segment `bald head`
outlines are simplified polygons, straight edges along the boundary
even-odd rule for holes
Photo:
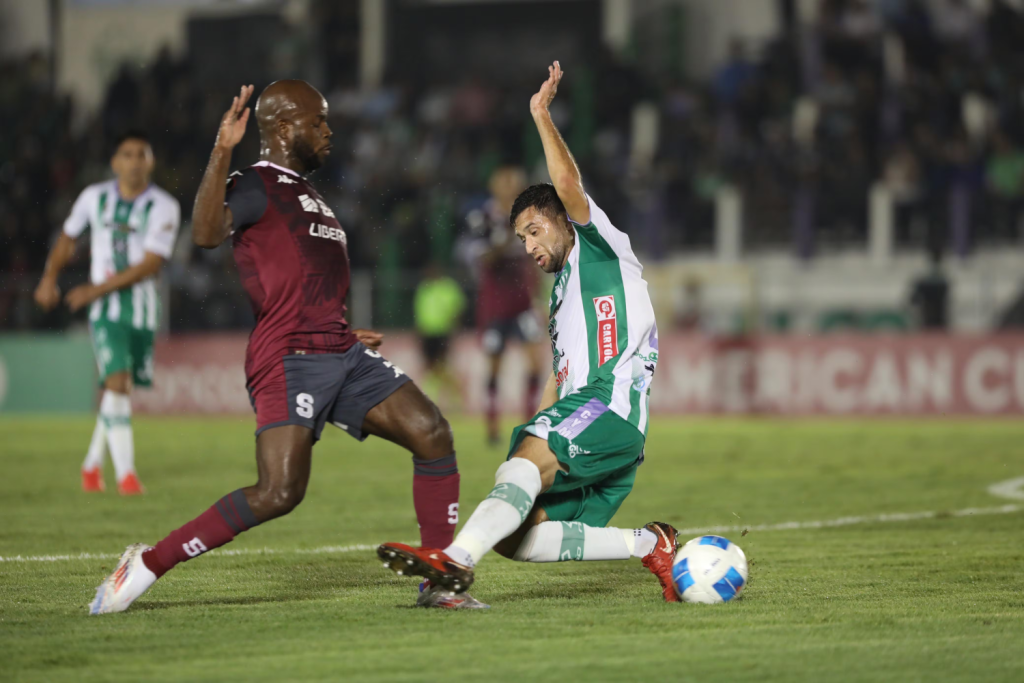
[[[329,150],[329,139],[332,133],[327,125],[328,104],[321,93],[307,82],[300,80],[280,80],[269,85],[258,98],[255,109],[255,114],[260,131],[262,154],[266,159],[283,154],[301,167],[294,170],[303,173],[314,170],[322,165]]]

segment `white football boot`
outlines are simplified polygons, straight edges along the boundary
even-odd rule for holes
[[[104,580],[97,589],[96,596],[90,607],[90,615],[121,612],[127,609],[133,602],[150,588],[157,579],[156,575],[142,561],[142,553],[152,547],[142,543],[129,545],[122,555],[114,572]]]

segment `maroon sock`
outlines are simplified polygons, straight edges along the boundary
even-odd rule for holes
[[[226,544],[240,533],[255,526],[259,523],[253,514],[243,492],[239,489],[225,496],[199,516],[168,535],[153,548],[144,552],[142,558],[146,565],[158,578],[179,563],[196,557],[208,551]]]
[[[448,456],[434,460],[413,459],[414,465],[413,498],[421,536],[421,546],[444,549],[452,543],[458,518],[459,485],[460,481],[455,453]]]
[[[540,389],[538,376],[532,373],[528,378],[524,409],[525,417],[524,421],[529,421],[536,413],[539,402],[539,393]]]

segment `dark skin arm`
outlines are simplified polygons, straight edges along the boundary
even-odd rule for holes
[[[50,311],[60,303],[60,291],[58,285],[59,274],[75,254],[75,240],[62,231],[58,240],[51,250],[45,268],[44,273],[34,295],[35,302],[45,311]]]
[[[227,180],[233,148],[242,140],[251,110],[245,106],[253,91],[253,85],[242,87],[239,95],[234,98],[231,106],[223,116],[214,147],[195,200],[193,211],[193,241],[198,246],[210,249],[217,247],[227,239],[233,228],[232,210],[224,205]]]
[[[65,302],[71,311],[75,312],[91,303],[95,300],[112,292],[129,287],[134,284],[158,273],[165,260],[160,256],[151,252],[146,252],[142,262],[117,273],[99,285],[85,284],[76,287],[69,291],[65,297]]]
[[[196,196],[193,211],[193,241],[198,246],[209,249],[216,248],[229,237],[233,229],[233,217],[230,208],[225,205],[226,187],[233,149],[243,138],[251,110],[245,106],[255,89],[252,85],[242,87],[238,96],[234,97],[232,104],[223,116],[211,156]],[[353,331],[358,340],[371,349],[376,349],[382,344],[383,334],[370,330],[358,329]]]

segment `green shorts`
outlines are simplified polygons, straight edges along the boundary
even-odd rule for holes
[[[551,521],[579,521],[589,526],[602,527],[607,525],[632,489],[638,465],[642,460],[645,439],[643,434],[611,410],[601,398],[582,392],[562,399],[513,431],[509,454],[510,459],[528,434],[545,439],[549,447],[567,471],[558,473],[552,487],[538,497],[536,504],[542,507]]]
[[[89,322],[95,356],[99,372],[99,382],[101,387],[108,376],[121,372],[131,372],[134,386],[151,387],[153,372],[154,331],[145,329],[138,329],[122,323],[101,319]]]

